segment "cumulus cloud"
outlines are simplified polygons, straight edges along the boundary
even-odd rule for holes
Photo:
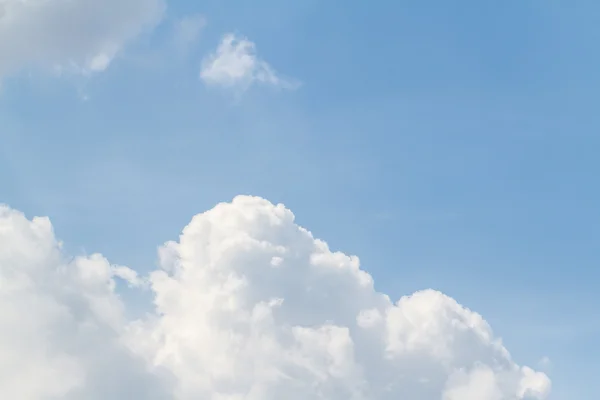
[[[167,377],[143,361],[124,344],[122,339],[126,325],[124,306],[115,292],[115,276],[121,276],[136,285],[139,279],[135,272],[125,267],[112,265],[100,255],[70,259],[63,254],[60,243],[55,239],[50,222],[46,217],[28,220],[19,212],[0,205],[0,386],[3,398],[26,400],[64,399],[71,400],[94,399],[94,400],[135,398],[142,399],[168,399],[171,391]]]
[[[61,71],[70,70],[85,74],[106,69],[114,58],[125,46],[145,29],[154,25],[161,19],[165,9],[165,0],[0,0],[0,76],[15,72],[22,68],[39,67]]]
[[[482,317],[439,292],[427,289],[395,300],[375,290],[372,277],[360,267],[358,258],[330,250],[328,245],[295,223],[292,211],[257,197],[241,196],[194,217],[176,241],[165,243],[159,250],[159,269],[142,278],[129,268],[112,265],[100,255],[69,260],[63,253],[47,218],[26,219],[22,214],[6,207],[0,208],[0,386],[7,397],[27,400],[50,399],[146,399],[277,400],[281,399],[380,400],[497,400],[546,399],[551,385],[547,375],[516,363]],[[134,322],[125,319],[126,306],[115,291],[115,279],[126,279],[134,290],[150,290],[154,298],[147,316]]]
[[[231,89],[239,89],[244,90],[256,83],[265,84],[286,89],[293,89],[298,87],[299,83],[282,77],[265,61],[258,57],[255,44],[246,38],[230,33],[223,37],[216,51],[203,59],[200,74],[201,79],[208,85],[220,86]]]

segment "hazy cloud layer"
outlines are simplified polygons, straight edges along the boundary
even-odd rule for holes
[[[166,6],[163,0],[0,0],[0,77],[27,67],[38,67],[61,71],[66,70],[87,73],[105,70],[117,54],[131,41],[147,28],[151,28],[160,21]]]

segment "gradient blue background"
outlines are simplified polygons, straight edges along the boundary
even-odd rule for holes
[[[255,194],[285,204],[295,212],[298,222],[339,250],[358,255],[380,289],[395,298],[428,287],[440,289],[485,316],[519,363],[535,366],[542,357],[549,356],[554,400],[599,398],[600,316],[599,310],[600,172],[600,94],[600,3],[593,1],[524,0],[486,1],[338,1],[214,0],[201,2],[172,0],[165,23],[152,35],[141,39],[105,72],[90,79],[24,75],[4,81],[0,98],[0,200],[29,214],[50,216],[57,232],[72,253],[100,252],[111,260],[146,272],[155,266],[156,246],[176,236],[192,216],[238,194]],[[205,88],[198,78],[200,58],[215,48],[221,36],[233,30],[256,42],[259,55],[280,72],[305,83],[295,93],[254,87],[237,102],[223,92]],[[198,44],[187,57],[174,57],[169,46],[173,20],[192,13],[203,13],[208,21]],[[81,92],[91,98],[82,102]]]

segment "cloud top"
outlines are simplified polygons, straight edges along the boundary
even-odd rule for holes
[[[115,398],[163,399],[267,400],[274,399],[345,399],[386,400],[405,398],[417,400],[464,400],[545,399],[551,382],[545,374],[517,365],[483,318],[440,292],[428,289],[395,300],[375,290],[372,277],[360,267],[358,258],[329,250],[329,246],[295,223],[293,213],[281,204],[275,205],[259,197],[241,196],[194,217],[178,239],[159,248],[160,268],[143,278],[128,268],[112,265],[100,255],[70,259],[63,255],[48,218],[29,219],[7,207],[0,208],[0,365],[0,387],[7,388],[9,397],[30,400],[50,398],[85,399]],[[154,300],[146,317],[132,322],[125,317],[126,306],[115,290],[115,279],[126,279],[134,290],[150,290]]]

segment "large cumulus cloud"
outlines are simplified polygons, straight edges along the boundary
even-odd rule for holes
[[[46,218],[27,219],[21,214],[4,206],[0,211],[0,387],[7,388],[10,399],[98,399],[102,398],[247,400],[306,399],[516,400],[546,398],[550,388],[548,376],[516,364],[482,317],[439,292],[429,289],[392,301],[386,294],[375,292],[371,276],[360,268],[358,258],[329,250],[328,245],[294,223],[293,213],[282,205],[274,205],[261,198],[241,196],[194,217],[176,242],[167,243],[159,249],[160,269],[140,278],[131,270],[111,264],[100,256],[66,259]],[[125,319],[124,305],[115,290],[115,279],[125,279],[134,290],[150,290],[155,298],[146,317],[132,322]]]
[[[156,24],[162,17],[165,7],[165,0],[0,0],[0,77],[26,67],[38,67],[87,73],[104,70],[123,47],[140,34],[143,30]]]
[[[130,395],[140,399],[167,399],[169,395],[168,381],[160,371],[152,368],[128,349],[121,341],[127,322],[124,316],[124,307],[115,291],[115,277],[122,276],[133,286],[141,284],[139,278],[129,268],[111,265],[99,255],[69,259],[61,251],[61,245],[55,238],[48,218],[35,218],[29,222],[22,214],[0,205],[0,397],[21,400],[62,399],[123,399]]]

